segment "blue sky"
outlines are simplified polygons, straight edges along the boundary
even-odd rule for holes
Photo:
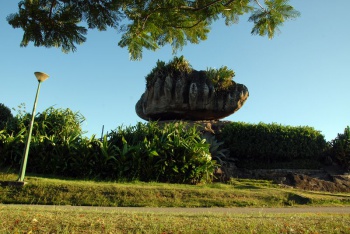
[[[195,70],[204,70],[208,67],[226,66],[234,70],[236,74],[235,81],[247,85],[251,96],[239,111],[224,120],[241,121],[249,123],[275,123],[294,126],[310,126],[322,132],[327,140],[334,139],[350,122],[350,27],[349,0],[323,1],[310,0],[306,1],[290,0],[291,5],[301,12],[301,17],[293,21],[286,22],[281,31],[273,40],[250,35],[252,24],[247,21],[247,17],[242,17],[239,24],[229,27],[225,26],[223,21],[219,21],[212,25],[212,30],[207,40],[197,45],[189,44],[175,55],[179,56],[184,55]],[[171,47],[167,46],[155,52],[145,50],[141,61],[130,61],[127,49],[117,45],[121,35],[111,29],[105,32],[90,30],[87,36],[87,42],[78,47],[77,53],[63,54],[60,49],[35,47],[31,44],[24,49],[19,46],[23,33],[21,29],[14,29],[6,22],[6,16],[17,11],[18,0],[2,1],[0,11],[0,28],[1,32],[0,43],[0,102],[11,108],[15,107],[24,102],[29,113],[32,109],[37,85],[33,72],[40,71],[50,74],[50,78],[42,84],[37,109],[37,113],[51,106],[79,111],[86,119],[83,128],[89,136],[96,134],[99,138],[103,124],[106,132],[121,126],[134,125],[142,120],[135,114],[135,105],[145,89],[145,77],[155,65],[158,59],[168,62],[173,58]]]

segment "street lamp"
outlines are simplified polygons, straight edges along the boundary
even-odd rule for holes
[[[32,113],[32,117],[29,128],[29,132],[27,138],[27,140],[25,146],[24,152],[22,157],[21,166],[19,174],[18,182],[24,182],[25,173],[26,169],[27,162],[29,151],[31,138],[33,125],[34,121],[35,114],[38,97],[40,89],[41,82],[45,81],[49,76],[48,74],[41,72],[34,72],[35,75],[38,81],[38,85],[36,94],[33,108]]]

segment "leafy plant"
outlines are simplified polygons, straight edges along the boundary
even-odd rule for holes
[[[216,135],[206,134],[206,133],[201,136],[207,141],[205,142],[209,144],[209,151],[213,160],[216,160],[222,166],[224,166],[225,161],[227,160],[229,156],[229,152],[228,148],[223,148],[221,147],[225,144],[224,143],[223,141],[218,141],[215,136]]]
[[[35,121],[36,124],[33,131],[33,135],[56,135],[62,138],[66,138],[72,135],[82,135],[83,133],[81,125],[85,120],[84,116],[78,112],[74,112],[68,108],[66,109],[49,107],[41,113],[37,114]]]
[[[204,179],[210,180],[210,176],[212,175],[215,163],[211,161],[209,150],[209,145],[202,140],[198,131],[195,127],[190,128],[181,122],[165,124],[161,126],[156,122],[151,122],[147,124],[139,123],[135,126],[122,129],[122,127],[110,134],[110,142],[118,147],[118,156],[122,161],[130,170],[126,173],[120,175],[121,178],[134,179],[135,175],[138,175],[138,179],[142,181],[157,181],[177,183],[197,183]]]
[[[258,3],[259,7],[253,13],[249,18],[249,21],[254,23],[254,26],[251,32],[254,35],[264,36],[267,35],[269,39],[273,38],[276,32],[279,32],[279,26],[283,25],[283,23],[287,20],[296,18],[300,16],[299,12],[293,9],[293,7],[287,4],[287,0],[264,0],[266,7],[265,7]]]
[[[178,75],[182,73],[185,74],[190,74],[193,70],[190,64],[184,57],[185,56],[181,56],[179,57],[175,57],[170,61],[168,63],[158,60],[156,66],[152,70],[146,77],[146,87],[150,87],[154,85],[154,84],[158,78],[165,79],[169,75],[170,75],[174,78]]]
[[[25,136],[24,133],[24,128],[23,130],[15,134],[16,133],[9,133],[5,130],[0,130],[0,166],[11,167],[18,165],[19,165],[21,158],[21,157],[23,153]]]
[[[175,57],[167,63],[158,60],[157,64],[152,70],[146,77],[146,87],[149,88],[153,86],[158,79],[165,80],[169,76],[173,79],[178,79],[181,77],[187,77],[189,80],[196,79],[194,74],[194,70],[188,61],[183,56]],[[221,68],[217,69],[212,68],[208,68],[204,73],[205,73],[204,79],[206,83],[212,85],[218,92],[222,91],[226,91],[234,87],[234,83],[232,79],[235,75],[234,71],[230,69],[226,66],[222,66]]]
[[[170,70],[174,72],[187,73],[191,73],[192,69],[191,65],[190,65],[189,61],[188,61],[183,57],[185,56],[182,56],[178,57],[174,57],[172,61],[171,61],[167,64]]]
[[[51,107],[40,113],[38,113],[35,119],[27,170],[28,172],[58,174],[63,173],[68,173],[73,170],[70,166],[71,158],[79,154],[83,154],[82,145],[82,137],[81,122],[85,119],[78,112],[74,113],[69,109],[55,109]],[[24,140],[27,135],[27,129],[30,119],[30,115],[25,110],[24,104],[21,104],[16,116],[10,122],[6,130],[2,131],[0,139],[1,164],[8,166],[15,166],[19,165],[24,146]]]
[[[218,91],[225,91],[233,87],[233,83],[234,84],[232,80],[235,75],[234,71],[230,69],[227,68],[227,66],[224,66],[218,69],[211,68],[207,68],[206,73],[207,78],[211,81],[213,85],[216,89]]]

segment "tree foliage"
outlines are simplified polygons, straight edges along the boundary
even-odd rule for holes
[[[348,126],[344,129],[344,133],[340,133],[335,139],[331,141],[331,147],[332,145],[330,152],[333,159],[340,165],[345,169],[350,172],[350,127]]]
[[[0,130],[4,128],[6,125],[8,121],[10,121],[13,117],[13,116],[11,112],[10,108],[9,108],[5,105],[2,103],[0,103]]]
[[[206,39],[212,23],[223,17],[227,26],[238,22],[241,15],[251,13],[249,20],[255,24],[251,33],[272,38],[279,27],[287,20],[296,18],[300,13],[288,4],[288,0],[264,0],[264,5],[257,0],[135,0],[21,0],[18,5],[18,12],[11,14],[7,18],[9,24],[16,28],[23,28],[24,34],[20,45],[25,47],[32,41],[34,46],[59,47],[64,52],[76,51],[76,46],[86,41],[87,28],[92,29],[105,30],[110,27],[115,29],[122,33],[119,46],[128,48],[132,60],[142,59],[142,49],[155,50],[169,43],[175,52],[185,46],[187,42],[196,43]]]

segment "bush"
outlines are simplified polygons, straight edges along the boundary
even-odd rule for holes
[[[323,135],[319,132],[310,127],[299,127],[283,126],[276,124],[267,124],[261,123],[257,124],[235,123],[231,123],[223,128],[221,137],[225,143],[225,147],[229,148],[230,152],[230,157],[237,158],[237,167],[250,168],[264,168],[268,169],[277,168],[318,168],[320,159],[326,149],[327,145]]]
[[[338,135],[335,139],[331,141],[331,148],[330,150],[332,159],[334,160],[345,169],[349,171],[350,171],[350,127],[348,126],[347,126],[342,134],[338,134]]]
[[[84,133],[82,130],[81,125],[85,120],[84,116],[78,112],[74,112],[68,108],[64,109],[60,108],[56,109],[51,107],[38,114],[35,119],[35,124],[33,130],[33,135],[44,136],[52,136],[54,135],[63,139],[73,136],[80,135]]]
[[[71,148],[78,149],[82,136],[81,124],[84,119],[78,112],[74,112],[69,109],[55,109],[52,106],[41,113],[38,113],[35,119],[32,136],[27,169],[29,172],[44,173],[53,173],[62,169],[61,164],[65,164],[65,157],[73,153]],[[24,111],[24,105],[22,104],[18,113],[12,120],[8,127],[0,132],[0,166],[19,166],[22,156],[29,124],[31,118],[30,114]]]
[[[211,158],[209,151],[209,144],[205,143],[196,127],[190,127],[181,122],[165,124],[161,126],[155,122],[151,122],[147,124],[140,123],[134,127],[125,128],[125,129],[120,128],[110,134],[110,143],[116,146],[117,151],[116,160],[119,164],[118,172],[121,173],[118,177],[130,179],[138,179],[142,181],[155,181],[177,183],[197,183],[203,180],[210,180],[213,174],[215,163]]]

